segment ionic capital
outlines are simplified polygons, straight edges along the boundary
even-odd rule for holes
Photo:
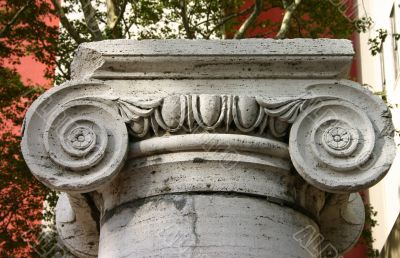
[[[394,133],[389,109],[382,100],[358,84],[345,79],[353,54],[350,42],[342,40],[318,40],[144,41],[115,40],[80,45],[73,66],[73,80],[49,90],[35,101],[26,115],[22,145],[23,155],[33,174],[50,188],[64,192],[58,204],[58,229],[67,247],[80,257],[95,257],[99,247],[99,257],[120,257],[135,253],[133,257],[146,256],[171,257],[172,253],[185,250],[181,244],[168,244],[168,235],[181,231],[195,254],[209,254],[208,247],[217,248],[219,257],[233,257],[244,250],[252,250],[247,256],[266,257],[269,249],[281,245],[280,238],[287,242],[290,250],[278,250],[306,258],[316,256],[287,236],[292,236],[307,225],[315,225],[317,234],[322,234],[326,242],[335,246],[338,253],[347,251],[358,239],[364,223],[363,204],[357,192],[372,186],[385,176],[395,156]],[[237,220],[246,228],[237,228],[238,236],[228,234],[221,236],[221,247],[215,247],[214,234],[206,229],[212,225],[214,230],[223,231]],[[233,241],[248,242],[240,237],[251,236],[260,242],[255,246],[228,248],[225,244]],[[273,227],[279,228],[277,238],[267,237]],[[145,229],[139,239],[132,233],[139,229]],[[149,242],[158,248],[148,249]],[[78,231],[80,238],[70,237]],[[252,211],[243,213],[244,206]]]

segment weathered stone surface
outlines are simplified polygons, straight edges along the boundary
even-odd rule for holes
[[[92,210],[87,200],[87,197],[80,195],[69,195],[65,193],[61,193],[58,200],[56,210],[57,211],[56,222],[57,229],[59,233],[60,239],[65,246],[77,257],[88,258],[97,257],[98,252],[99,234],[98,221],[93,217]]]
[[[256,40],[198,41],[176,40],[135,41],[121,40],[90,43],[81,45],[74,60],[72,80],[43,94],[27,112],[22,148],[24,156],[33,174],[49,187],[69,194],[61,197],[57,210],[57,227],[67,247],[80,257],[93,257],[97,255],[101,257],[213,257],[313,257],[338,255],[352,247],[358,238],[364,222],[363,205],[356,191],[370,187],[385,175],[394,158],[393,129],[389,110],[381,100],[356,83],[344,79],[350,65],[353,52],[349,40]]]
[[[100,237],[99,257],[236,257],[315,257],[318,252],[305,250],[293,237],[297,232],[310,225],[317,228],[316,224],[308,217],[292,209],[271,203],[260,198],[214,194],[208,195],[184,195],[167,195],[125,204],[116,209],[117,213],[111,214],[106,214]]]
[[[320,219],[320,227],[321,233],[324,237],[324,244],[326,245],[331,244],[337,250],[338,254],[347,252],[355,245],[363,230],[365,218],[364,213],[364,204],[361,197],[358,193],[348,194],[331,196],[333,197],[326,201],[326,208],[321,212]],[[327,253],[321,253],[328,257]]]
[[[99,79],[138,78],[220,78],[224,79],[231,78],[301,78],[305,79],[324,78],[346,78],[352,57],[354,53],[350,41],[346,40],[313,39],[295,39],[283,40],[261,39],[245,39],[239,41],[229,40],[150,40],[133,42],[132,40],[112,40],[82,44],[77,52],[77,57],[74,61],[72,68],[73,78],[95,78]]]

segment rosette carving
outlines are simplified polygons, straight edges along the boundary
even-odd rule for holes
[[[23,141],[23,153],[29,167],[34,175],[51,188],[63,191],[77,191],[82,192],[91,191],[105,182],[116,174],[123,164],[127,154],[128,136],[126,126],[121,118],[116,114],[115,110],[100,102],[84,100],[71,100],[59,105],[51,105],[51,98],[42,98],[39,102],[35,111],[28,115],[27,125],[29,132],[25,133]]]
[[[367,187],[375,183],[384,175],[388,168],[385,161],[373,155],[378,155],[381,142],[376,139],[374,127],[366,112],[349,102],[337,99],[323,101],[310,105],[299,113],[292,126],[290,134],[290,150],[292,162],[302,177],[315,186],[323,190],[333,192],[353,192]]]

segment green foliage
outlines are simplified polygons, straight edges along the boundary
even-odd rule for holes
[[[369,33],[374,32],[375,36],[368,39],[369,50],[370,50],[372,55],[374,56],[378,54],[378,53],[382,53],[384,43],[389,35],[389,33],[387,29],[383,29],[381,28],[374,31],[372,31],[374,26],[374,22],[372,18],[367,16],[366,16],[359,19],[356,19],[354,23],[355,27],[355,31],[359,33]],[[398,33],[391,33],[391,37],[396,41],[400,40],[400,34]]]
[[[39,61],[50,65],[54,64],[54,46],[58,33],[56,27],[48,26],[45,19],[53,19],[51,7],[46,1],[27,1],[9,0],[0,2],[0,111],[0,237],[0,257],[36,257],[27,239],[34,240],[40,229],[40,224],[43,217],[42,211],[43,201],[48,192],[46,188],[33,178],[22,157],[20,146],[21,139],[18,129],[22,124],[24,112],[33,100],[42,90],[29,85],[24,85],[21,81],[18,73],[5,67],[6,63],[12,64],[19,63],[21,57],[32,54]]]
[[[379,256],[379,250],[374,249],[372,245],[374,241],[374,239],[372,235],[372,230],[375,226],[379,225],[378,224],[375,218],[377,215],[377,213],[371,205],[367,204],[365,204],[365,225],[364,229],[362,233],[362,238],[367,247],[367,254],[369,258],[378,258]]]
[[[30,103],[42,90],[24,86],[21,82],[18,74],[10,69],[0,67],[0,112],[0,117],[1,121],[0,128],[0,210],[0,257],[24,257],[31,252],[29,245],[26,239],[34,239],[40,228],[40,224],[43,217],[42,212],[42,202],[49,191],[33,178],[22,157],[20,146],[21,137],[14,131],[16,125],[22,124],[23,112]]]
[[[371,29],[374,23],[371,17],[367,17],[365,16],[359,19],[356,19],[354,22],[355,28],[358,33],[365,33]]]
[[[56,18],[50,4],[46,1],[37,1],[29,0],[25,1],[15,0],[0,1],[0,22],[1,26],[0,41],[0,66],[3,66],[5,58],[9,61],[18,63],[20,58],[27,55],[32,55],[41,62],[47,64],[54,64],[54,47],[58,33],[58,28],[55,26],[50,26],[46,23]],[[26,8],[16,17],[16,13],[26,6]],[[14,18],[17,19],[11,24]]]
[[[369,50],[370,50],[372,55],[375,55],[382,52],[383,46],[384,43],[388,35],[388,31],[385,29],[379,29],[375,31],[379,34],[377,36],[368,40],[368,45],[370,46]]]
[[[292,29],[293,36],[315,38],[325,37],[336,38],[350,38],[354,30],[354,26],[351,20],[350,14],[346,14],[347,7],[340,5],[336,6],[331,3],[331,1],[311,0],[306,2],[307,4],[300,5],[297,11],[299,18],[293,20],[299,28],[297,29],[298,33],[293,33],[296,31],[294,25]]]
[[[11,122],[17,125],[22,123],[22,118],[21,113],[25,110],[32,99],[39,93],[43,92],[42,89],[33,87],[28,87],[22,84],[19,74],[9,69],[0,66],[0,96],[1,100],[0,105],[0,112],[2,116],[0,116],[0,123],[6,123],[2,119],[7,119]],[[24,101],[18,101],[22,98],[24,98]]]

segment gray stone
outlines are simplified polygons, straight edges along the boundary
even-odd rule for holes
[[[361,199],[356,192],[372,186],[385,176],[394,158],[395,150],[390,112],[383,101],[356,83],[346,80],[353,53],[351,42],[344,40],[312,39],[278,40],[251,39],[216,41],[158,40],[143,41],[119,40],[81,44],[72,65],[73,80],[44,93],[27,111],[22,147],[24,157],[33,174],[49,187],[63,192],[57,207],[57,226],[63,242],[78,257],[275,257],[337,257],[351,248],[360,236],[364,223],[364,211]]]

